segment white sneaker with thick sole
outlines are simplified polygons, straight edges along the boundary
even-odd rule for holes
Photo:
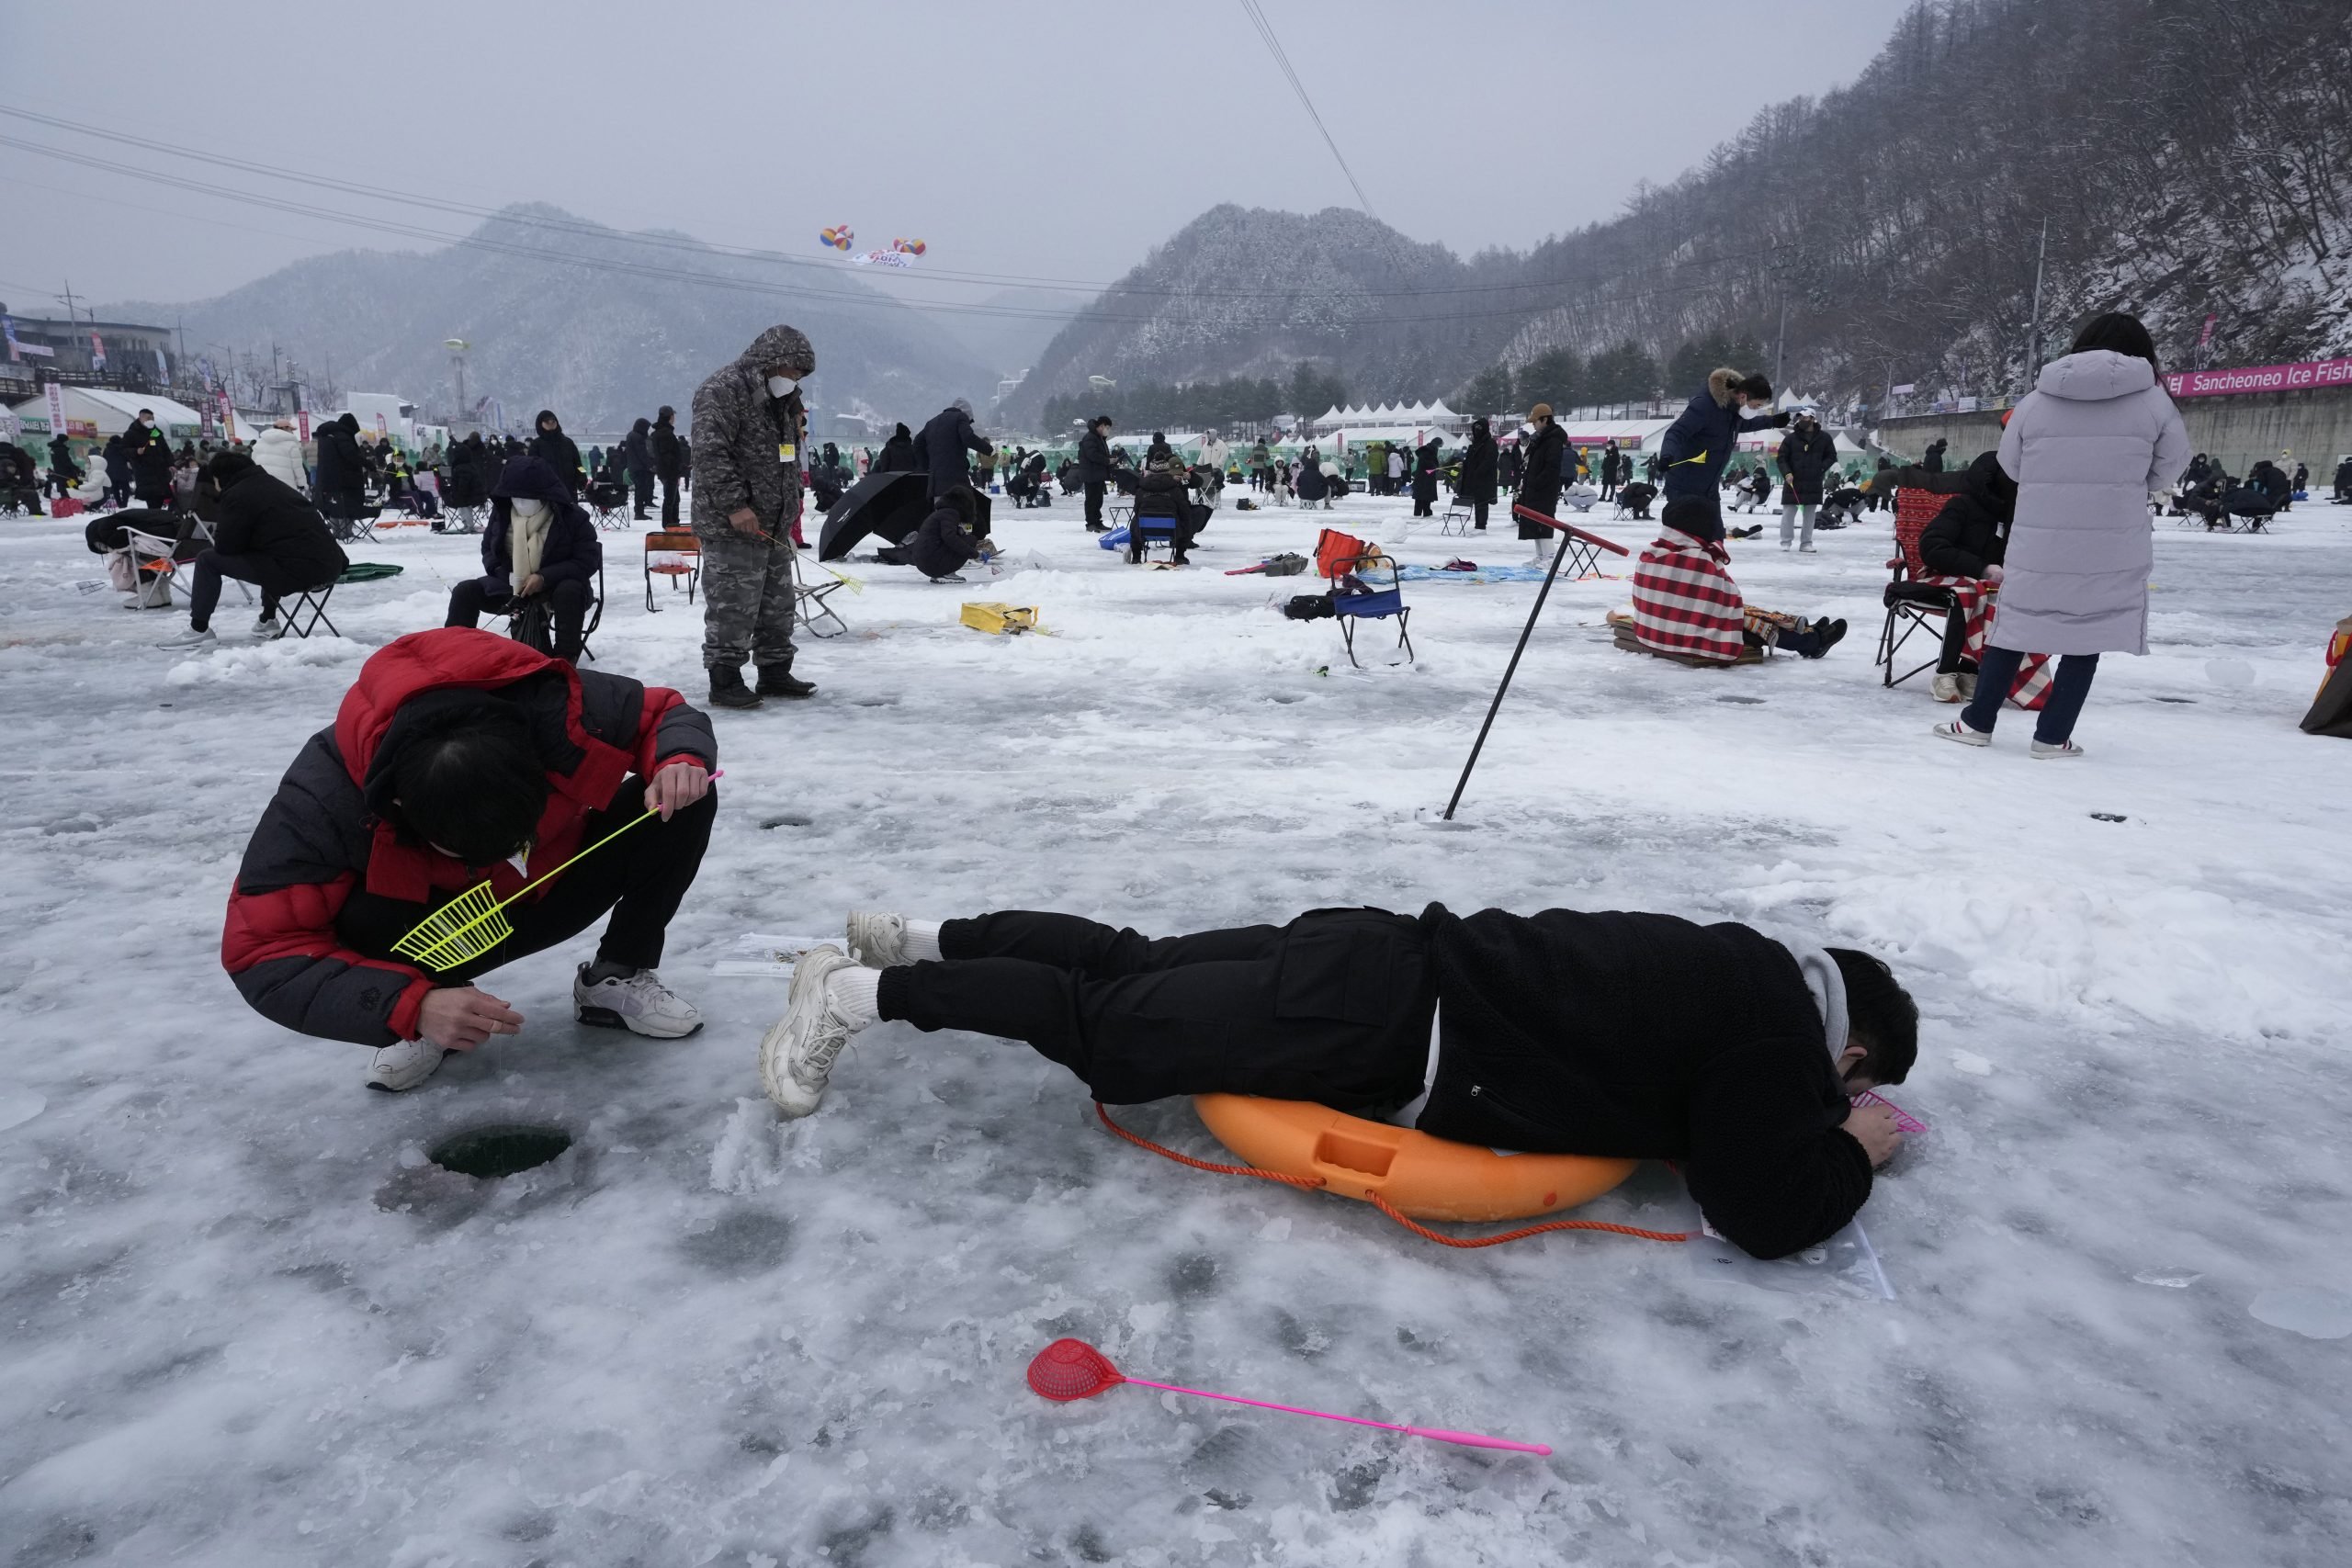
[[[796,963],[786,1011],[767,1032],[761,1043],[760,1063],[763,1085],[771,1100],[789,1118],[806,1117],[819,1108],[838,1055],[855,1031],[831,1004],[826,982],[836,971],[855,966],[854,959],[828,944],[809,950]]]
[[[274,616],[263,616],[256,619],[252,629],[253,635],[257,638],[265,640],[275,640],[283,637],[287,629],[284,622]]]
[[[847,951],[862,964],[877,970],[910,963],[905,949],[906,923],[903,917],[894,913],[854,911],[849,914],[846,924]]]
[[[1961,719],[1942,722],[1934,728],[1933,733],[1941,738],[1963,745],[1980,748],[1989,746],[1992,737],[1990,733],[1973,730]]]
[[[1815,545],[1809,543],[1799,546],[1799,553],[1817,553]]]
[[[207,649],[216,647],[218,642],[217,635],[209,629],[198,630],[190,627],[174,637],[156,644],[160,649],[194,651]]]
[[[1960,676],[1955,673],[1939,673],[1932,676],[1931,688],[1934,698],[1938,703],[1955,704],[1963,700],[1960,688]]]
[[[442,1048],[422,1038],[380,1048],[373,1054],[365,1080],[369,1089],[390,1092],[401,1092],[414,1089],[430,1077],[441,1064],[445,1054]]]
[[[700,1012],[662,983],[655,970],[642,969],[629,976],[590,982],[585,964],[576,970],[572,991],[576,1021],[598,1027],[623,1028],[642,1035],[668,1039],[681,1038],[697,1032],[704,1024]]]
[[[2036,739],[2031,743],[2030,755],[2037,760],[2046,760],[2084,757],[2087,753],[2070,740],[2053,744]]]

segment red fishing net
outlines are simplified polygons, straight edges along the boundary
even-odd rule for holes
[[[1034,1358],[1026,1373],[1029,1386],[1045,1399],[1069,1403],[1098,1394],[1125,1381],[1106,1357],[1089,1344],[1074,1338],[1061,1338],[1047,1346]]]

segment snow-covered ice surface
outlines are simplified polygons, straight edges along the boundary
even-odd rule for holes
[[[222,651],[191,660],[148,649],[179,618],[119,610],[71,524],[0,525],[0,717],[14,739],[0,837],[0,1562],[261,1564],[1724,1563],[2338,1564],[2352,1536],[2352,1343],[2338,1337],[2352,1289],[2347,1158],[2352,746],[2298,734],[2328,626],[2352,607],[2352,513],[2302,506],[2268,539],[2158,529],[2153,657],[2108,659],[2080,734],[2087,761],[2036,764],[2014,713],[1989,753],[1935,743],[1924,679],[1887,693],[1871,664],[1885,528],[1825,534],[1814,558],[1737,545],[1735,570],[1757,604],[1849,616],[1854,633],[1827,661],[1701,672],[1613,650],[1601,621],[1623,581],[1558,588],[1464,807],[1470,831],[1430,830],[1535,589],[1412,583],[1418,667],[1349,671],[1329,623],[1286,623],[1267,605],[1314,583],[1220,574],[1335,523],[1380,537],[1405,503],[1218,516],[1191,572],[1137,572],[1091,547],[1068,500],[999,527],[1043,562],[998,585],[931,586],[866,566],[846,637],[804,649],[819,700],[720,717],[728,800],[665,968],[711,1019],[700,1037],[665,1044],[573,1026],[566,952],[522,962],[492,981],[531,1021],[406,1097],[365,1092],[360,1049],[293,1038],[246,1010],[216,964],[221,900],[260,803],[375,643],[436,622],[475,543],[410,531],[355,553],[409,571],[335,596],[345,641],[235,648],[248,612],[230,591]],[[1019,1046],[884,1025],[847,1054],[821,1114],[786,1127],[759,1097],[753,1053],[784,987],[710,973],[746,932],[830,932],[853,905],[944,916],[1009,905],[1054,906],[1172,931],[1362,901],[1408,909],[1651,908],[1871,948],[1899,967],[1925,1009],[1921,1064],[1894,1098],[1933,1128],[1885,1173],[1864,1216],[1898,1299],[1706,1278],[1677,1247],[1568,1235],[1463,1254],[1419,1242],[1361,1204],[1184,1170],[1105,1135],[1074,1081]],[[1026,1359],[1057,1335],[1087,1337],[1140,1377],[1555,1444],[1549,1461],[1461,1450],[1128,1389],[1064,1408],[1025,1392]],[[664,584],[645,614],[633,535],[613,535],[600,667],[696,688],[700,617]],[[578,1141],[552,1166],[495,1184],[438,1171],[424,1151],[451,1131],[501,1120],[558,1122]],[[1672,1175],[1649,1169],[1595,1213],[1673,1228],[1692,1218]],[[955,625],[961,600],[1036,604],[1052,635],[995,639]],[[1424,525],[1405,558],[1517,558],[1516,539],[1441,540]],[[1129,1113],[1148,1135],[1209,1153],[1186,1107]]]

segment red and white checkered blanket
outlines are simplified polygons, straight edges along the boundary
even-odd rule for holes
[[[1973,660],[1980,660],[1988,641],[1997,608],[1997,586],[1987,581],[1966,577],[1927,575],[1914,579],[1922,585],[1941,588],[1951,592],[1965,624],[1965,653]],[[2011,705],[2036,712],[2043,707],[2054,672],[2054,659],[2046,653],[2025,655],[2007,700]]]
[[[1746,646],[1747,617],[1743,597],[1727,570],[1728,556],[1722,544],[1702,541],[1677,529],[1666,528],[1641,554],[1633,580],[1634,637],[1645,646],[1662,652],[1728,662],[1737,660]]]

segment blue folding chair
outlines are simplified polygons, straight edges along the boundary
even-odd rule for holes
[[[1134,519],[1131,525],[1135,543],[1131,550],[1131,559],[1140,562],[1150,560],[1152,549],[1165,547],[1172,557],[1175,551],[1179,521],[1171,516],[1141,516]]]
[[[1387,554],[1374,552],[1335,559],[1330,566],[1331,603],[1351,665],[1363,668],[1354,652],[1353,640],[1358,621],[1393,618],[1408,661],[1417,660],[1408,632],[1409,607],[1404,604],[1396,564]]]

